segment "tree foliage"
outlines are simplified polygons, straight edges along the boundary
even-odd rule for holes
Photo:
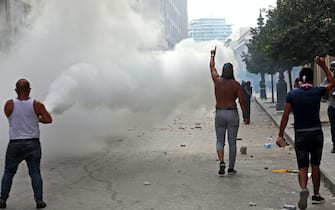
[[[252,37],[248,45],[248,52],[242,56],[247,66],[248,71],[254,73],[260,73],[255,68],[258,62],[261,66],[266,65],[272,66],[263,68],[266,73],[273,73],[273,70],[287,69],[294,66],[311,63],[313,58],[318,55],[335,55],[335,0],[277,0],[277,4],[275,8],[271,8],[266,11],[266,15],[267,19],[266,24],[258,25],[258,28],[251,30]],[[264,60],[260,60],[260,56],[263,57]],[[267,61],[264,63],[259,61]]]
[[[264,26],[264,19],[262,16],[261,11],[259,16],[257,24],[257,28],[251,28],[250,31],[252,38],[247,45],[248,49],[248,53],[243,53],[242,56],[243,61],[246,63],[246,67],[250,73],[256,73],[254,74],[263,73],[268,73],[272,71],[271,67],[273,66],[269,65],[270,61],[271,62],[266,54],[267,42],[265,41],[267,34],[265,33]]]

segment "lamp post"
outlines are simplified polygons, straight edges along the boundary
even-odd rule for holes
[[[266,92],[265,76],[265,74],[263,73],[261,73],[261,80],[259,85],[260,87],[260,98],[265,100],[267,99]]]

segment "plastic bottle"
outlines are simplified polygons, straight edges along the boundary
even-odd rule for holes
[[[269,148],[275,147],[275,144],[271,143],[265,143],[264,146],[266,149],[271,149]]]
[[[271,135],[270,138],[269,136],[266,140],[268,141],[264,144],[264,147],[268,149],[272,148],[276,146],[277,145],[273,143],[273,140]]]
[[[294,205],[284,205],[283,208],[285,209],[292,210],[296,210],[296,206]]]

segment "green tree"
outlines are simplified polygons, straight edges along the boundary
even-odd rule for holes
[[[293,66],[307,64],[313,64],[313,58],[318,55],[335,55],[335,16],[335,0],[277,0],[276,8],[267,9],[267,23],[258,28],[257,34],[253,36],[248,47],[248,54],[244,55],[248,71],[254,72],[253,61],[258,62],[256,58],[260,55],[264,56],[268,64],[272,68],[262,68],[267,73],[272,73],[276,71],[288,70],[291,77],[290,70]],[[292,84],[292,80],[290,76],[290,85]]]
[[[264,79],[266,74],[272,74],[275,72],[274,67],[274,63],[269,58],[266,53],[267,43],[266,39],[268,39],[266,31],[264,27],[264,19],[261,10],[259,17],[257,20],[257,28],[251,28],[250,31],[252,37],[247,45],[249,51],[242,53],[242,60],[246,63],[246,68],[248,72],[261,75],[260,88],[265,88],[265,83]]]
[[[269,40],[269,48],[267,48],[267,53],[270,58],[279,62],[281,66],[290,67],[303,64],[312,63],[314,57],[318,55],[334,55],[335,51],[335,29],[334,18],[335,0],[278,0],[276,8],[268,11],[268,19],[266,27],[269,32],[270,30],[273,38]]]

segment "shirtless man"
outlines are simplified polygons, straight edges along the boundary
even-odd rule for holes
[[[246,107],[241,87],[239,83],[234,78],[233,69],[233,65],[229,63],[224,64],[221,77],[217,72],[215,65],[216,46],[215,49],[211,51],[210,65],[210,69],[215,88],[216,105],[215,126],[217,141],[216,145],[217,153],[220,163],[219,170],[218,174],[225,174],[224,149],[226,132],[228,132],[229,158],[228,175],[232,175],[236,174],[236,170],[234,169],[236,157],[236,141],[239,125],[240,120],[236,102],[237,97],[238,98],[243,115],[243,119],[245,124],[249,124],[251,120],[247,118],[246,111]]]

